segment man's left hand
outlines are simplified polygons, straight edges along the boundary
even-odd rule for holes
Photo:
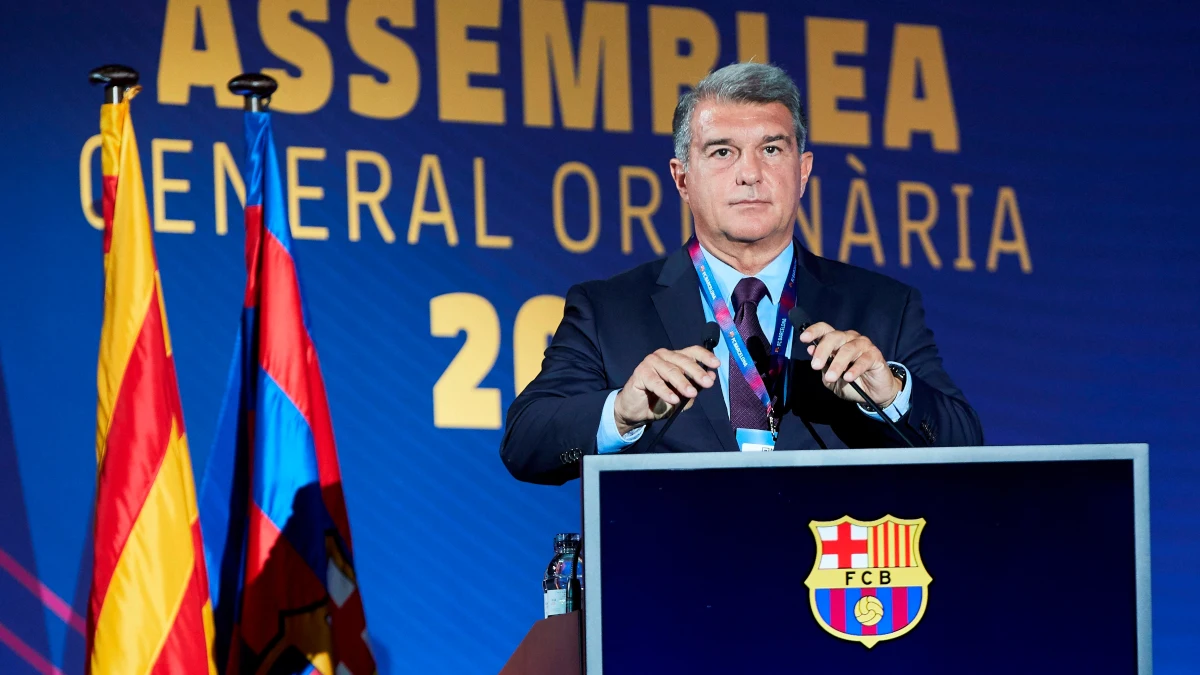
[[[866,337],[853,330],[840,331],[821,321],[809,327],[799,337],[802,343],[808,344],[807,351],[812,356],[811,367],[822,372],[822,383],[840,398],[858,403],[866,403],[850,385],[853,381],[882,408],[889,407],[904,387],[899,379],[895,377],[881,351]]]

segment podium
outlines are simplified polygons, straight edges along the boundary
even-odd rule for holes
[[[506,675],[583,672],[587,674],[804,672],[1037,673],[1151,673],[1148,447],[1144,445],[1081,445],[728,453],[716,452],[588,456],[582,467],[584,555],[586,559],[583,657],[566,661],[581,635],[573,615],[538,622],[503,671]]]
[[[576,611],[566,614],[553,616],[537,621],[501,670],[499,675],[581,675],[581,656],[580,613]]]

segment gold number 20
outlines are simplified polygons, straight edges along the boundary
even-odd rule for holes
[[[501,394],[499,388],[487,388],[479,386],[493,368],[499,355],[501,340],[501,324],[495,308],[487,299],[471,293],[450,293],[433,298],[430,302],[430,332],[433,337],[453,338],[464,332],[467,340],[433,387],[434,427],[441,428],[498,429],[502,426]],[[547,342],[563,317],[564,299],[554,295],[540,295],[530,299],[518,310],[513,327],[514,390],[518,395],[538,373]]]

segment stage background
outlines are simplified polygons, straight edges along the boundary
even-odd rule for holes
[[[300,268],[335,425],[368,622],[382,673],[495,673],[541,610],[539,584],[556,531],[579,531],[578,484],[538,488],[511,480],[497,456],[503,414],[520,384],[533,375],[570,283],[614,274],[681,244],[685,230],[668,172],[670,112],[681,83],[738,58],[770,59],[794,74],[811,109],[815,178],[803,202],[805,241],[818,252],[897,277],[920,288],[947,368],[981,414],[988,444],[1148,442],[1151,453],[1155,665],[1161,673],[1189,673],[1196,663],[1200,500],[1197,440],[1200,236],[1195,209],[1200,11],[1162,4],[991,2],[741,2],[739,11],[717,1],[604,3],[487,1],[195,0],[117,4],[41,0],[8,12],[0,27],[9,73],[0,181],[5,187],[0,276],[0,672],[81,671],[95,462],[96,363],[102,299],[101,233],[97,228],[99,90],[85,84],[88,69],[113,61],[140,69],[144,89],[131,105],[146,178],[189,439],[198,478],[208,456],[240,309],[244,279],[240,206],[229,168],[242,163],[241,104],[223,86],[240,71],[267,69],[282,82],[274,104],[276,137],[295,200]],[[1072,569],[1088,562],[1084,552],[1045,564],[1064,581],[1059,599],[1030,598],[1030,621],[1047,631],[1105,601],[1102,588],[1071,588]],[[582,76],[560,105],[560,83],[575,73],[567,57],[581,52]]]

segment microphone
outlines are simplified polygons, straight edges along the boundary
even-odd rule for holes
[[[702,346],[711,353],[720,340],[721,333],[719,325],[713,321],[709,321],[706,325],[702,334],[701,346]],[[652,451],[686,405],[686,401],[681,399],[679,403],[668,416],[664,425],[658,432],[647,447],[645,452],[648,453]]]
[[[769,366],[769,347],[761,338],[756,335],[752,335],[746,342],[747,350],[752,361],[762,377],[766,379]]]
[[[702,334],[702,340],[701,345],[708,351],[713,351],[720,340],[721,332],[718,324],[714,321],[709,321],[706,325]]]
[[[875,401],[866,394],[856,382],[849,382],[850,386],[859,396],[863,398],[867,405],[886,422],[899,437],[910,447],[915,447],[907,435],[900,430],[897,426]],[[815,323],[803,308],[797,305],[789,312],[788,317],[794,328],[802,332]],[[806,349],[804,350],[802,359],[809,360]],[[820,340],[814,340],[811,344],[816,345]]]

